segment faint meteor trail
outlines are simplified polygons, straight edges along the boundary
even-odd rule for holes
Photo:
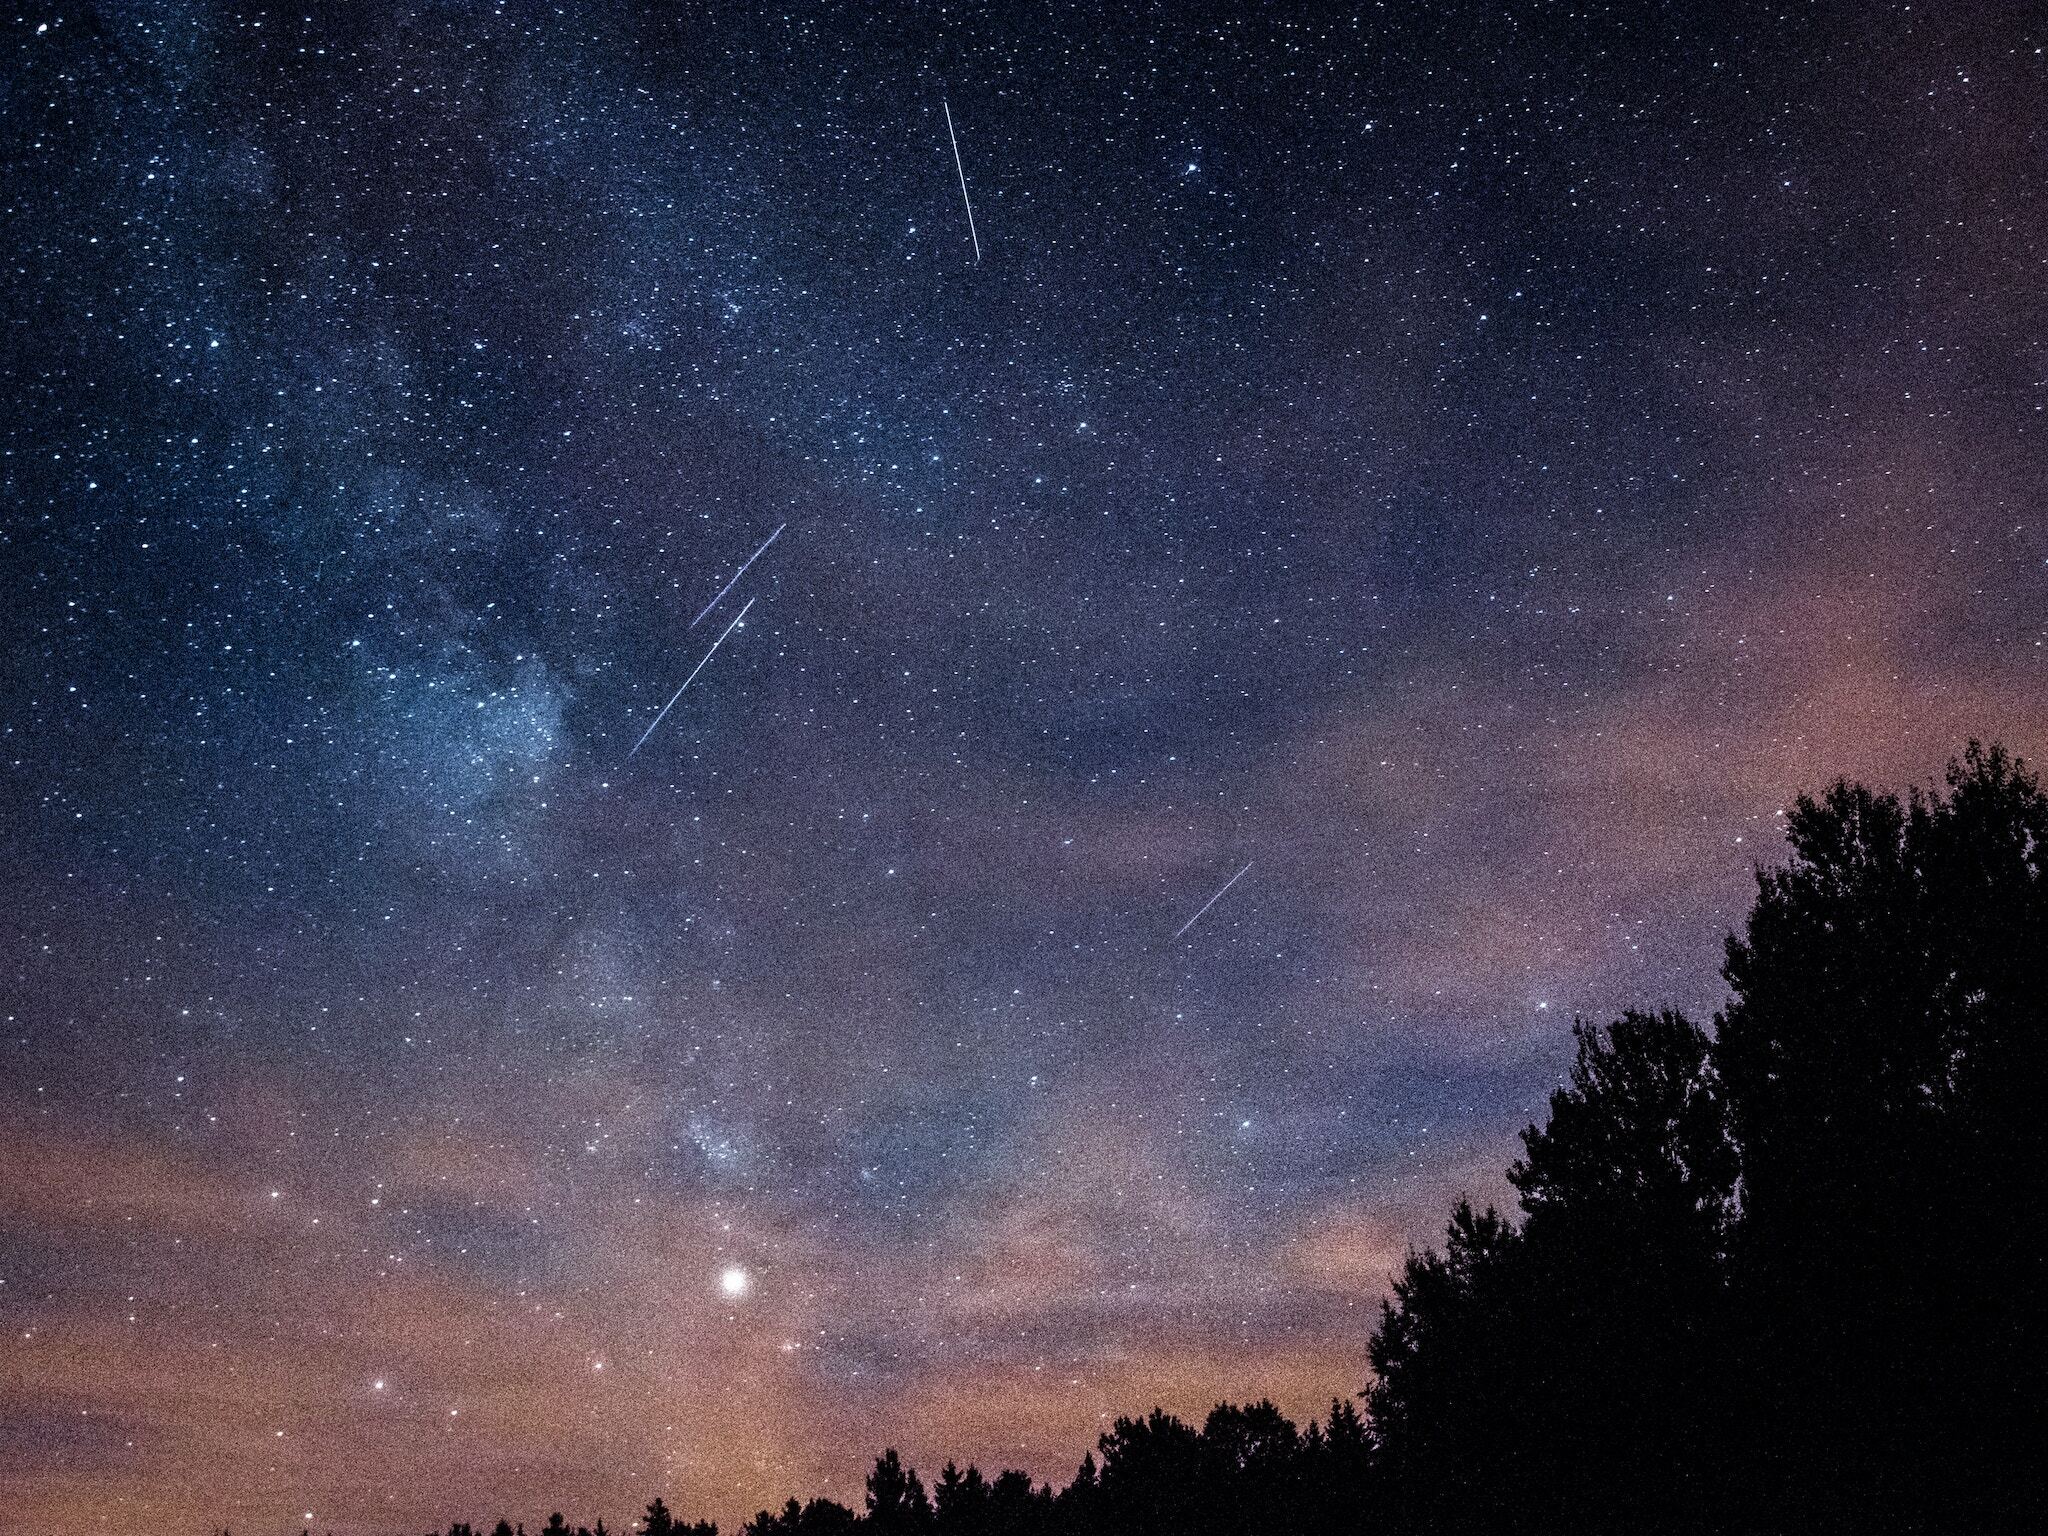
[[[981,255],[971,203],[968,193],[961,154],[950,113],[949,103],[942,96],[942,110],[944,111],[955,161],[974,250],[976,264],[980,265]]]
[[[747,570],[773,543],[786,526],[786,522],[777,527],[754,553],[748,557],[725,585],[685,629],[692,629],[728,595]]]
[[[726,637],[739,626],[755,599],[750,597],[738,613],[716,640],[628,753],[628,761],[653,733],[681,695],[709,661]]]
[[[1183,936],[1237,882],[1252,866],[1252,861],[1247,861],[1246,865],[1239,870],[1202,905],[1175,934],[1176,941]]]

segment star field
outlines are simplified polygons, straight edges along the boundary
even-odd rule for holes
[[[2048,752],[2048,257],[2042,17],[2024,5],[1143,8],[525,6],[80,5],[1,23],[6,413],[0,419],[0,1415],[1,1529],[416,1530],[454,1518],[626,1520],[652,1497],[727,1524],[790,1494],[850,1497],[882,1444],[1062,1479],[1114,1414],[1266,1395],[1300,1417],[1357,1388],[1386,1278],[1462,1191],[1484,1200],[1566,1061],[1573,1015],[1717,1003],[1720,950],[1795,793],[1843,774],[1924,783],[1969,735]]]

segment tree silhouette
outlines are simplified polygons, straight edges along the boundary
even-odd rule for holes
[[[1004,1470],[990,1483],[985,1530],[988,1536],[1035,1536],[1049,1529],[1054,1497],[1049,1486],[1034,1488],[1028,1474],[1015,1470]]]
[[[1297,1428],[1268,1401],[1243,1406],[1220,1404],[1207,1415],[1201,1435],[1202,1465],[1200,1477],[1207,1528],[1221,1532],[1253,1532],[1277,1522],[1298,1529],[1303,1517],[1303,1439]]]
[[[866,1484],[866,1522],[874,1536],[928,1536],[933,1522],[933,1509],[916,1471],[903,1467],[896,1451],[892,1447],[878,1458]]]
[[[1730,939],[1725,973],[1735,996],[1722,1018],[1716,1053],[1740,1150],[1743,1199],[1738,1268],[1747,1329],[1745,1374],[1764,1388],[1748,1406],[1758,1497],[1816,1529],[1982,1524],[2014,1518],[2024,1504],[2025,1424],[2040,1398],[2018,1363],[2040,1350],[2043,1245],[2015,1216],[2036,1202],[2043,1136],[2037,1095],[2048,1031],[2048,806],[2036,781],[1999,749],[1971,745],[1940,793],[1899,799],[1840,783],[1819,800],[1801,798],[1789,817],[1793,862],[1759,875],[1759,896],[1743,937]]]
[[[1736,1187],[1736,1159],[1704,1032],[1676,1013],[1626,1015],[1601,1031],[1580,1024],[1568,1084],[1551,1095],[1548,1125],[1524,1131],[1524,1156],[1508,1172],[1524,1211],[1520,1303],[1525,1331],[1514,1354],[1524,1372],[1521,1407],[1537,1416],[1531,1452],[1549,1471],[1522,1501],[1522,1513],[1591,1529],[1680,1531],[1711,1522],[1714,1494],[1727,1470],[1716,1453],[1720,1356],[1713,1340],[1726,1323],[1726,1252]]]
[[[1723,970],[1733,996],[1710,1037],[1676,1014],[1628,1014],[1603,1031],[1580,1026],[1572,1072],[1511,1172],[1523,1223],[1458,1206],[1443,1251],[1411,1255],[1372,1342],[1370,1506],[1390,1528],[1454,1531],[2007,1529],[2041,1499],[2024,1439],[2041,1408],[2041,1390],[2019,1365],[2041,1349],[2043,1245],[2020,1221],[2045,1149],[2031,1085],[2048,1077],[2048,800],[2017,762],[1972,744],[1940,793],[1897,799],[1844,783],[1790,813],[1791,863],[1758,873],[1759,899]]]
[[[791,1497],[780,1512],[763,1511],[744,1527],[745,1536],[849,1536],[861,1525],[858,1517],[847,1507],[827,1499],[815,1499],[802,1503]]]
[[[1349,1531],[1356,1526],[1360,1509],[1364,1506],[1370,1466],[1370,1443],[1364,1419],[1350,1401],[1333,1399],[1326,1424],[1311,1423],[1303,1438],[1303,1528],[1310,1532]]]
[[[971,1465],[964,1474],[949,1460],[933,1487],[932,1494],[936,1528],[944,1536],[987,1536],[992,1490],[977,1468]]]
[[[1180,1420],[1156,1409],[1144,1419],[1120,1418],[1098,1443],[1101,1459],[1097,1494],[1102,1525],[1107,1529],[1139,1536],[1199,1529],[1202,1501],[1200,1444],[1197,1434]]]
[[[656,1497],[650,1502],[638,1523],[643,1536],[717,1536],[718,1527],[715,1522],[703,1521],[691,1523],[676,1522],[672,1511],[662,1498]],[[595,1536],[606,1536],[601,1518]]]
[[[1376,1379],[1366,1394],[1373,1434],[1373,1496],[1392,1523],[1446,1530],[1512,1529],[1514,1504],[1527,1480],[1526,1425],[1517,1408],[1525,1384],[1510,1373],[1524,1328],[1519,1234],[1491,1208],[1479,1214],[1463,1199],[1455,1206],[1443,1251],[1411,1252],[1367,1349]]]

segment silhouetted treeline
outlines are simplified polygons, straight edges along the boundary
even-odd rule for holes
[[[1509,1173],[1521,1216],[1456,1207],[1442,1250],[1411,1254],[1367,1346],[1375,1377],[1362,1416],[1345,1401],[1303,1432],[1268,1404],[1215,1408],[1199,1431],[1164,1413],[1118,1421],[1063,1490],[947,1465],[931,1490],[889,1450],[869,1477],[864,1512],[823,1499],[758,1514],[744,1536],[1310,1536],[1326,1533],[1653,1533],[1962,1532],[2048,1529],[2040,1456],[2044,1410],[2043,1090],[2048,1077],[2048,797],[2012,758],[1973,743],[1940,792],[1898,799],[1845,783],[1789,812],[1790,864],[1759,873],[1757,901],[1723,968],[1732,999],[1707,1030],[1675,1013],[1631,1013],[1604,1027],[1578,1026],[1570,1072]],[[659,1501],[644,1519],[649,1536],[678,1536]]]
[[[1372,1341],[1370,1514],[1386,1529],[1428,1531],[1958,1531],[2040,1527],[2041,1319],[2044,1046],[2048,1046],[2048,799],[2005,753],[1971,746],[1942,793],[1897,799],[1844,783],[1790,811],[1791,863],[1760,874],[1757,901],[1723,968],[1732,998],[1709,1032],[1674,1014],[1632,1014],[1603,1029],[1579,1028],[1575,1063],[1511,1172],[1522,1222],[1459,1208],[1443,1252],[1412,1257]]]

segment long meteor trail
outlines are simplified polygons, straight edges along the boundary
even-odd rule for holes
[[[970,200],[964,174],[964,165],[950,113],[949,103],[942,96],[942,106],[947,124],[958,175],[977,266],[981,261],[981,254]]]
[[[747,558],[727,583],[686,628],[691,630],[729,594],[747,570],[773,543],[786,526],[786,522],[777,527],[754,553]]]
[[[628,761],[643,746],[682,694],[709,661],[726,638],[739,626],[755,599],[750,597],[738,613],[709,649],[628,753]]]
[[[1248,861],[1243,867],[1230,877],[1194,914],[1175,934],[1176,941],[1189,930],[1252,867],[1252,861]]]

